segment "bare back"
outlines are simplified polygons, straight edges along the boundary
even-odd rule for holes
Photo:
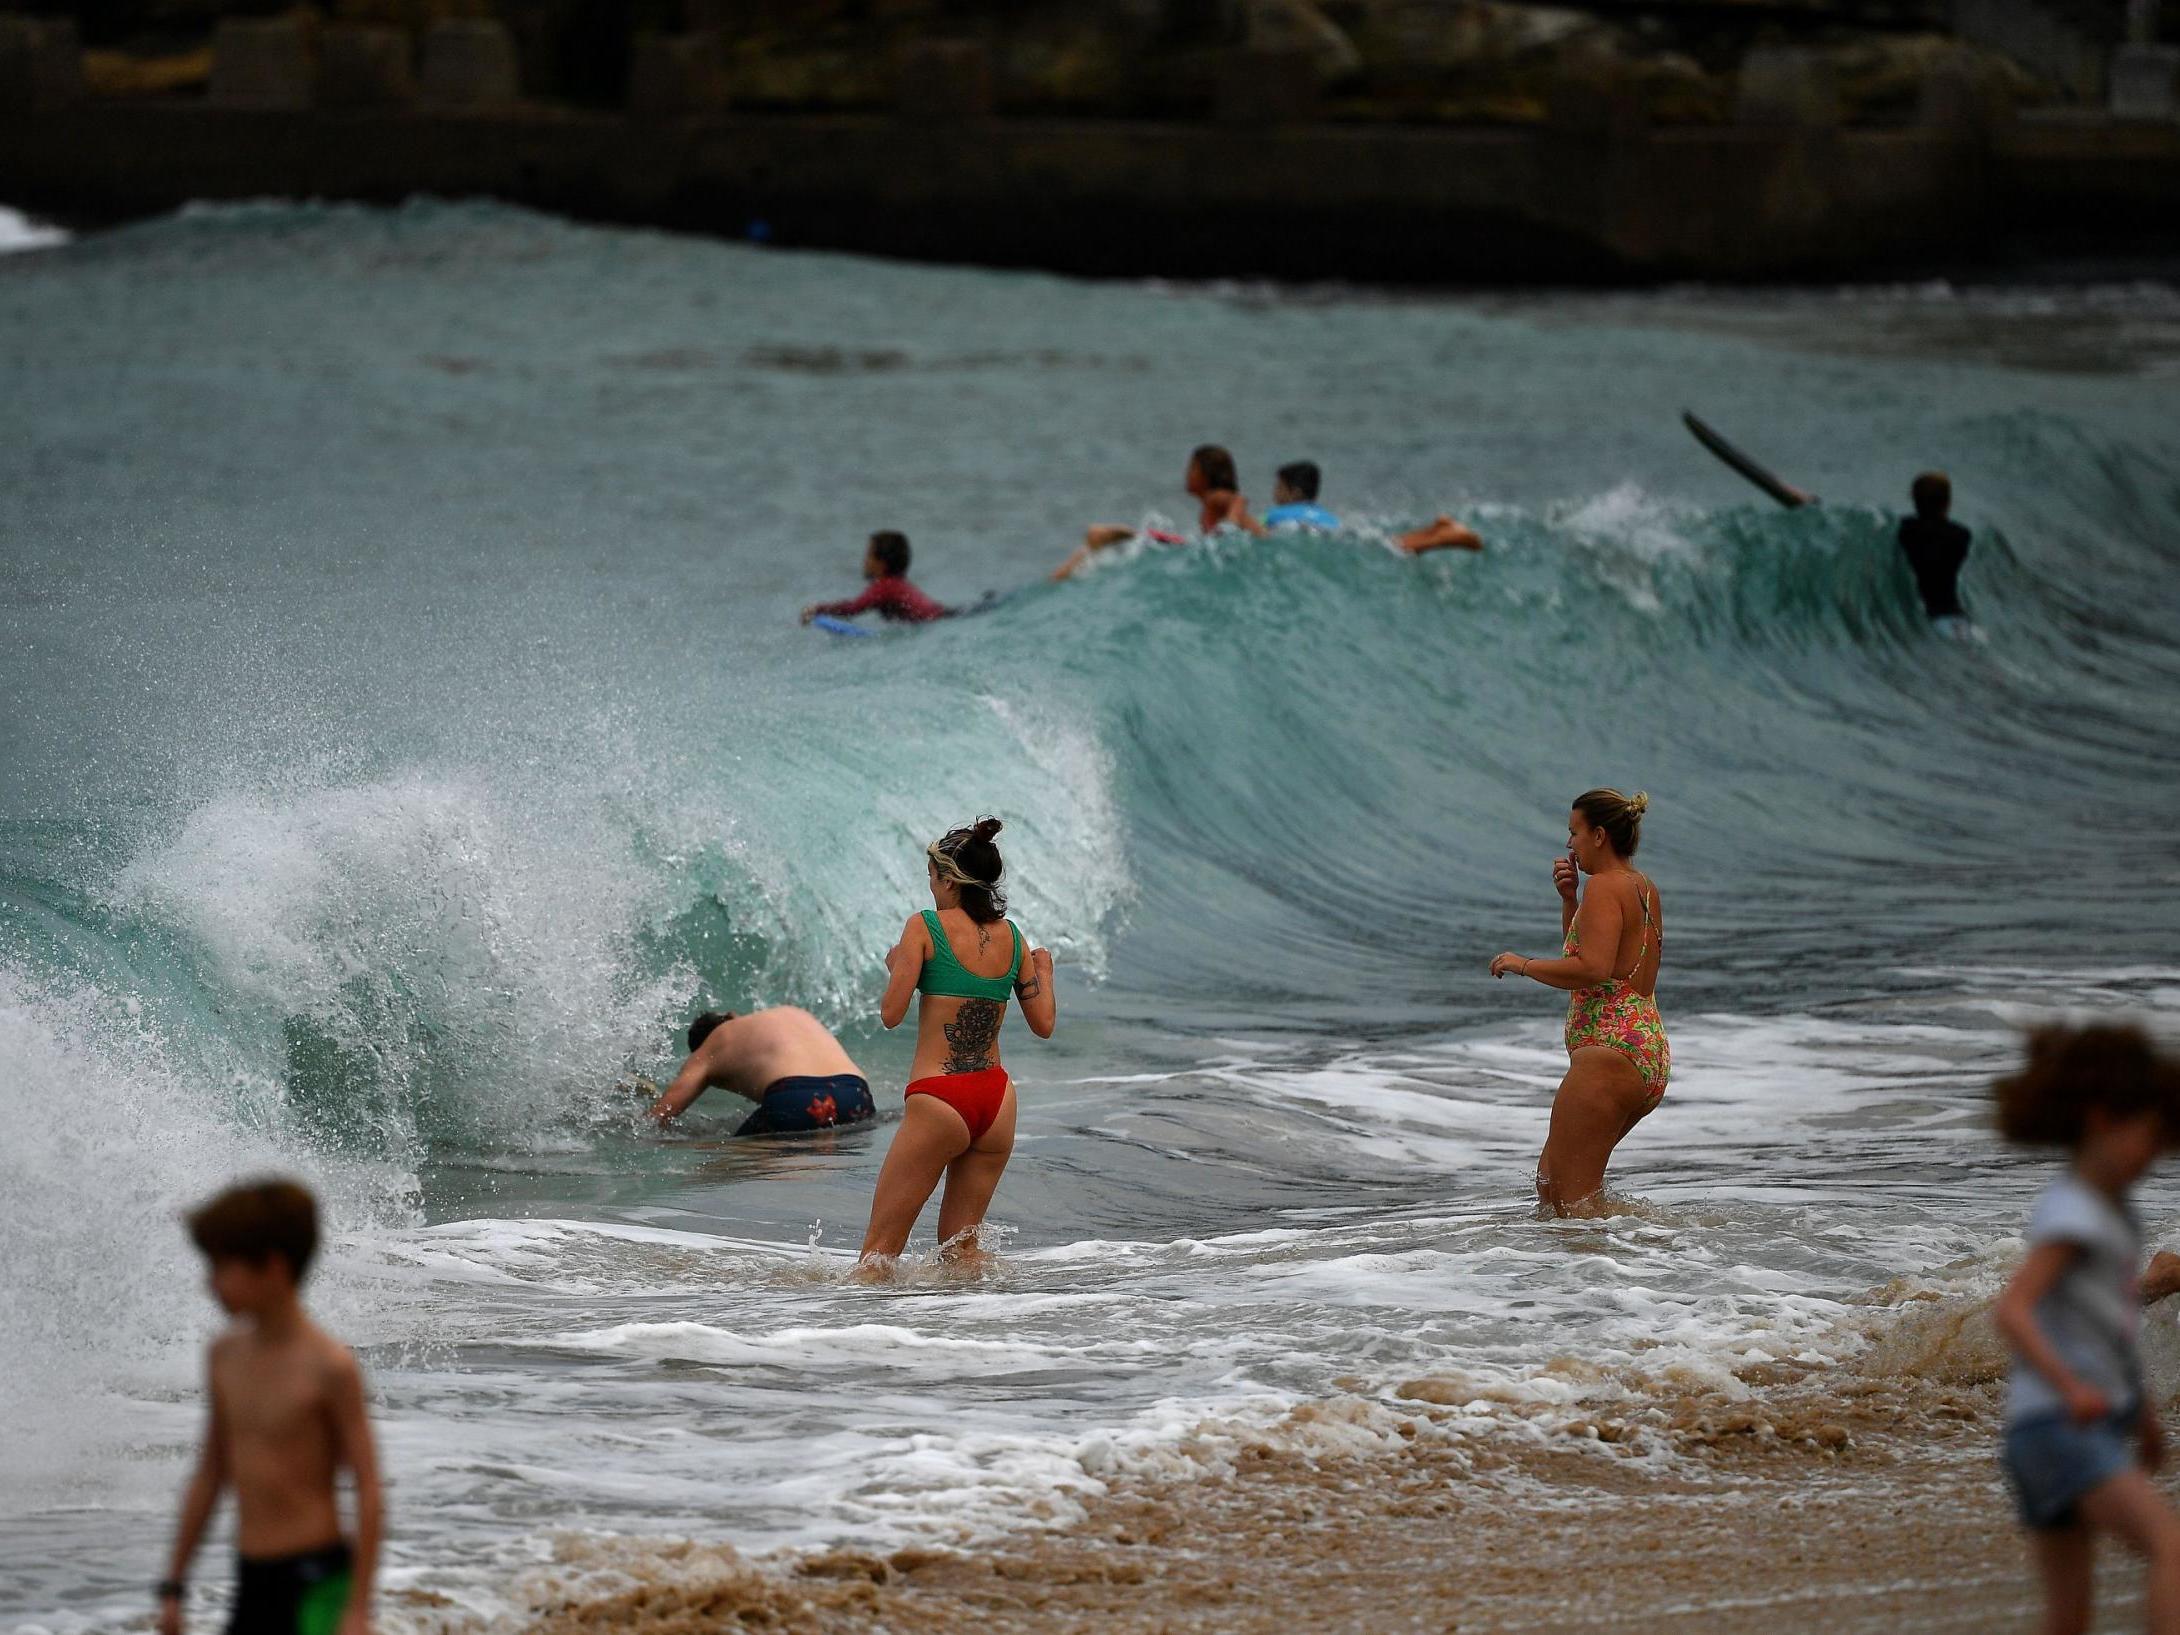
[[[712,1083],[758,1100],[766,1088],[782,1078],[860,1075],[860,1069],[829,1030],[808,1012],[792,1006],[778,1006],[739,1017],[718,1026],[704,1042]]]
[[[919,994],[918,1039],[912,1078],[980,1072],[1001,1066],[999,1036],[1009,1008],[1006,1001]],[[940,926],[954,959],[971,975],[989,979],[1003,979],[1016,964],[1016,931],[1006,919],[981,925],[959,908],[937,910]]]
[[[1605,890],[1613,892],[1621,913],[1620,933],[1610,969],[1612,978],[1643,997],[1654,997],[1662,959],[1663,929],[1662,906],[1654,883],[1631,868],[1591,877],[1590,892]],[[1581,926],[1578,912],[1574,932],[1579,937]]]

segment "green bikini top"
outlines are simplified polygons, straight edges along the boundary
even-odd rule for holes
[[[922,968],[917,988],[927,996],[993,1000],[1003,1003],[1010,997],[1022,964],[1022,940],[1019,929],[1008,923],[1013,936],[1013,959],[1005,975],[986,977],[972,973],[956,957],[936,911],[927,909],[921,912],[935,950]]]

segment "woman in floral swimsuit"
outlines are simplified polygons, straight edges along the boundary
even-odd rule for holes
[[[1671,1066],[1670,1048],[1654,998],[1663,945],[1662,912],[1656,887],[1631,866],[1649,797],[1596,788],[1577,797],[1569,817],[1569,852],[1553,868],[1564,930],[1563,956],[1549,961],[1506,952],[1490,963],[1494,978],[1510,972],[1571,992],[1565,1036],[1571,1065],[1557,1092],[1536,1182],[1540,1201],[1559,1215],[1603,1213],[1604,1172],[1615,1147],[1663,1098]],[[1576,897],[1581,874],[1590,875],[1588,889]]]

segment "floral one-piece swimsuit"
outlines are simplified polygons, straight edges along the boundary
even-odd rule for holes
[[[1646,881],[1637,885],[1645,931],[1627,977],[1608,977],[1600,983],[1571,993],[1564,1038],[1569,1052],[1588,1047],[1606,1047],[1625,1053],[1634,1063],[1649,1094],[1651,1107],[1662,1100],[1671,1069],[1671,1051],[1654,996],[1636,991],[1631,982],[1647,955],[1650,936],[1657,935],[1662,954],[1662,933],[1656,931]],[[1578,917],[1569,926],[1562,948],[1571,957],[1579,951]]]

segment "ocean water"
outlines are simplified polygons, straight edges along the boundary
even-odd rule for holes
[[[1683,1389],[1735,1393],[1752,1363],[1877,1361],[1932,1297],[1972,1304],[2002,1277],[2044,1164],[1989,1135],[1984,1088],[2025,1022],[2060,1012],[2170,1017],[2180,996],[2175,900],[2180,301],[2168,286],[1381,299],[1356,291],[1096,285],[606,232],[482,204],[375,211],[272,204],[198,211],[0,261],[0,1576],[0,1628],[141,1628],[199,1417],[199,1348],[216,1325],[177,1211],[236,1175],[283,1169],[321,1187],[333,1230],[313,1301],[365,1358],[392,1489],[386,1628],[505,1618],[570,1533],[776,1547],[970,1542],[1005,1527],[1063,1524],[1114,1475],[1215,1472],[1251,1437],[1367,1453],[1404,1381],[1465,1381],[1481,1435]],[[1049,1046],[1009,1033],[1023,1132],[995,1208],[1003,1262],[973,1283],[925,1267],[885,1290],[843,1282],[889,1128],[740,1145],[723,1095],[667,1139],[639,1130],[620,1076],[671,1070],[679,1026],[705,1004],[807,1003],[837,1027],[894,1112],[912,1041],[875,1026],[881,955],[921,890],[923,842],[980,811],[1000,814],[1019,919],[1060,961],[1061,1029]],[[1600,781],[1651,792],[1644,862],[1666,896],[1673,1089],[1615,1164],[1625,1212],[1602,1224],[1535,1220],[1528,1182],[1563,1058],[1554,995],[1485,976],[1492,953],[1554,944],[1550,870],[1570,795]],[[1230,443],[1260,503],[1276,463],[1314,457],[1351,533],[1120,555],[1068,586],[1041,581],[1091,519],[1181,521],[1185,450]],[[935,595],[1012,592],[982,618],[847,643],[796,626],[801,603],[851,592],[865,533],[902,527]],[[1909,477],[1945,466],[1977,543],[1965,579],[1977,640],[1933,636],[1889,538]],[[1677,425],[1691,405],[1828,503],[1783,514],[1707,458]],[[1449,508],[1487,534],[1483,555],[1400,559],[1384,535]],[[2141,1200],[2153,1232],[2180,1227],[2180,1190],[2159,1179]]]

